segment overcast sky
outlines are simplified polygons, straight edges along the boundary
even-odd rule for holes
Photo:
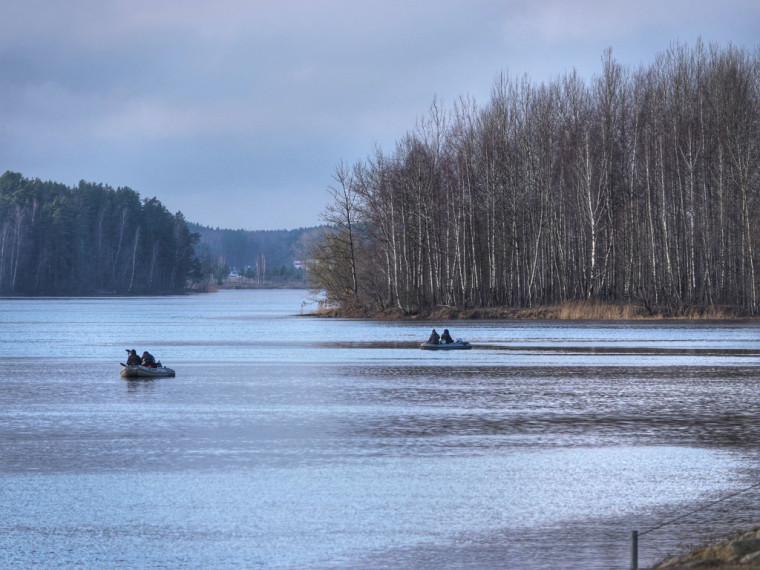
[[[181,210],[189,221],[220,227],[254,229],[294,228],[319,224],[336,164],[366,158],[376,143],[389,152],[437,97],[447,106],[461,95],[470,95],[480,104],[487,103],[495,77],[504,71],[511,76],[527,75],[536,83],[550,81],[574,69],[586,79],[600,73],[602,52],[610,46],[617,61],[632,68],[648,64],[675,41],[693,46],[699,36],[703,42],[757,49],[760,36],[760,3],[756,0],[434,0],[174,0],[0,0],[0,173],[10,169],[29,177],[75,185],[82,179],[115,187],[129,186],[145,197],[157,197],[173,212]]]

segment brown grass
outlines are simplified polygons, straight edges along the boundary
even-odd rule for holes
[[[738,554],[732,546],[734,542],[757,539],[760,532],[760,527],[755,527],[751,530],[737,533],[730,537],[715,543],[699,547],[686,554],[669,558],[654,565],[653,569],[668,568],[672,570],[695,568],[710,568],[716,570],[760,570],[760,565],[757,561],[741,563],[742,554]]]
[[[737,307],[686,307],[679,311],[662,308],[654,309],[650,312],[643,306],[628,304],[618,304],[595,301],[569,301],[561,304],[528,308],[496,307],[488,307],[461,309],[450,306],[438,306],[426,311],[413,314],[405,314],[398,308],[370,314],[357,307],[321,309],[314,316],[327,317],[358,318],[372,318],[390,320],[422,320],[431,321],[509,319],[582,320],[662,320],[666,319],[679,320],[732,320],[750,318]]]
[[[559,305],[557,319],[576,320],[629,320],[646,318],[646,311],[641,307],[637,307],[630,305],[618,305],[600,302],[578,301],[574,301]]]

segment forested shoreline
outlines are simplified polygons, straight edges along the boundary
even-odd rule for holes
[[[422,314],[443,306],[456,309],[553,306],[575,302],[638,306],[647,314],[681,315],[723,307],[735,314],[756,316],[759,312],[758,281],[760,158],[760,51],[697,44],[693,46],[675,45],[649,65],[632,71],[617,62],[609,49],[601,58],[601,74],[586,81],[573,72],[544,85],[502,76],[495,81],[490,101],[482,106],[463,96],[448,110],[436,100],[427,115],[388,152],[378,148],[365,160],[337,167],[325,220],[333,227],[313,246],[309,270],[314,287],[325,291],[329,303],[347,314]]]
[[[189,227],[195,233],[199,234],[199,241],[195,249],[204,273],[210,276],[219,288],[304,288],[308,286],[301,263],[304,258],[304,250],[312,237],[321,233],[319,228],[306,228],[271,230],[253,230],[213,228],[191,223]]]
[[[141,199],[139,194],[130,188],[113,188],[100,184],[81,182],[75,188],[58,183],[25,178],[21,174],[8,171],[0,177],[0,295],[87,295],[110,294],[125,295],[182,293],[190,281],[201,278],[193,247],[199,237],[190,231],[182,213],[171,214],[157,198]]]

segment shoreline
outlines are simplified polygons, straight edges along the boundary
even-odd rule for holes
[[[751,530],[739,532],[718,542],[696,549],[689,553],[671,557],[652,566],[650,570],[661,569],[682,570],[696,568],[708,568],[716,570],[760,570],[760,526],[755,526]]]
[[[574,301],[560,304],[527,308],[501,307],[478,307],[463,309],[450,306],[438,306],[429,310],[408,314],[399,309],[371,312],[358,308],[343,307],[323,308],[307,315],[322,318],[343,318],[389,320],[428,321],[477,320],[551,320],[668,321],[702,321],[721,322],[757,321],[760,317],[747,314],[739,307],[728,306],[718,307],[688,307],[679,311],[665,310],[649,310],[643,306],[582,301]]]

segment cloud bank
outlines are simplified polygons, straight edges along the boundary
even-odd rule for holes
[[[467,93],[482,103],[488,100],[493,80],[502,71],[544,82],[574,69],[587,78],[599,71],[602,52],[609,46],[620,63],[634,67],[645,64],[676,41],[692,43],[700,36],[705,41],[755,48],[760,21],[760,6],[751,1],[705,2],[539,1],[365,1],[173,1],[9,0],[0,23],[0,169],[75,185],[80,179],[131,187],[145,196],[156,196],[173,211],[182,210],[189,220],[213,226],[256,228],[294,227],[318,223],[336,163],[364,158],[376,142],[387,149],[410,128],[436,97],[448,103]]]

